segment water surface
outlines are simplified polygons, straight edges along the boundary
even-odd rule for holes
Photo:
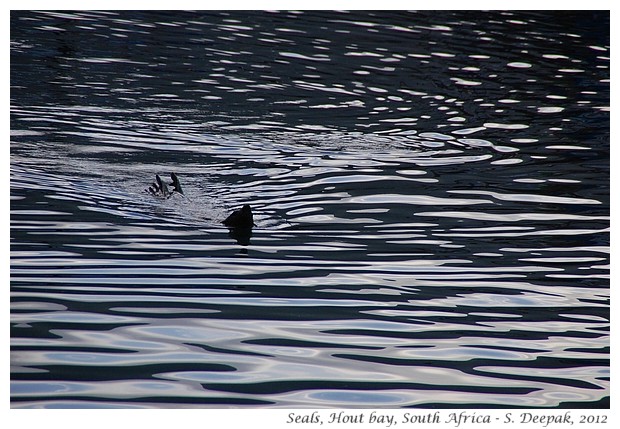
[[[609,401],[609,12],[154,12],[13,12],[11,19],[11,407],[270,407],[607,408]],[[186,195],[161,200],[144,192],[157,173],[167,178],[171,171],[179,175]],[[247,202],[253,206],[256,226],[250,235],[228,231],[220,221]]]

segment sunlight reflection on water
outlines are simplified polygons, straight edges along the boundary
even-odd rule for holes
[[[302,408],[365,407],[605,407],[609,400],[609,55],[608,12],[585,11],[543,12],[349,12],[13,11],[11,19],[11,406],[24,408],[250,406]],[[256,226],[246,235],[227,230],[220,222],[231,212],[250,202]],[[167,180],[172,171],[182,180],[184,193],[157,199],[145,191],[158,173]]]

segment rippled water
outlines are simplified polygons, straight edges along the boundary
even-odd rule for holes
[[[87,12],[15,12],[11,13],[11,393],[12,407],[450,407],[609,407],[609,12]],[[219,223],[233,209],[252,203],[256,225],[250,236],[231,233]],[[163,200],[144,192],[156,175],[179,175],[186,195]]]

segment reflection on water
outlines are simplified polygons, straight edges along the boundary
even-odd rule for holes
[[[77,12],[12,12],[11,17],[11,390],[13,407],[231,407],[609,407],[609,12],[89,12]],[[177,173],[185,191],[162,200],[145,191],[157,173],[167,177]],[[256,225],[251,231],[228,230],[220,223],[230,212],[250,202]]]

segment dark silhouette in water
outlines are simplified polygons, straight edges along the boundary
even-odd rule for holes
[[[156,175],[156,182],[153,182],[151,186],[146,190],[152,195],[161,197],[168,198],[174,194],[175,192],[184,195],[177,175],[174,172],[170,174],[172,181],[170,184],[166,184],[160,177],[159,175]],[[172,188],[172,192],[169,188],[170,185]]]
[[[250,229],[255,225],[253,221],[253,216],[252,211],[250,205],[245,204],[241,209],[235,211],[226,218],[222,223],[226,226],[232,229],[242,228],[246,228]]]
[[[237,242],[240,246],[247,246],[250,244],[250,240],[252,236],[252,228],[230,228],[228,235]]]
[[[236,240],[238,244],[245,246],[249,245],[252,234],[252,228],[254,225],[252,211],[250,205],[245,204],[242,208],[231,213],[222,223],[229,228],[229,233],[230,237]]]
[[[255,226],[253,219],[253,214],[250,205],[246,204],[242,208],[235,211],[228,216],[222,223],[229,228],[229,235],[237,241],[241,245],[248,245],[252,234],[252,227]],[[156,175],[156,181],[151,184],[146,191],[157,197],[169,198],[176,193],[184,195],[180,182],[176,174],[173,171],[170,175],[172,182],[168,184],[163,181],[159,175]]]
[[[180,182],[177,176],[173,171],[170,175],[172,180],[172,182],[171,184],[174,188],[174,192],[175,191],[183,195],[184,195]]]

